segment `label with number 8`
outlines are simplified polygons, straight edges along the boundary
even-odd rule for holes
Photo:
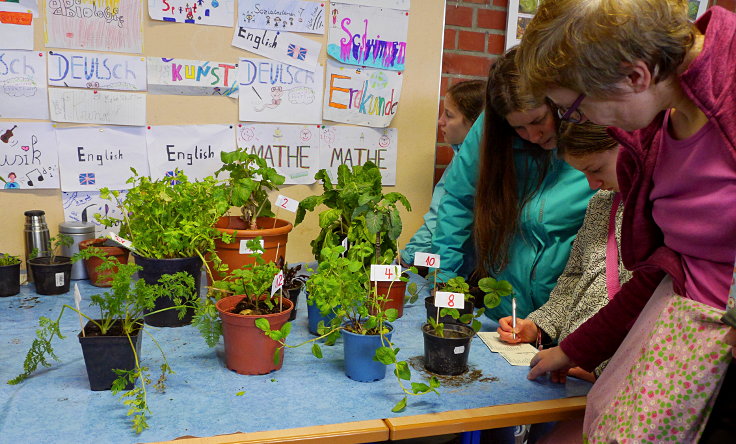
[[[412,265],[418,266],[434,268],[440,268],[440,255],[421,252],[415,253],[414,264]]]
[[[464,309],[464,298],[462,293],[444,292],[436,292],[434,301],[436,307],[443,307],[459,309]]]

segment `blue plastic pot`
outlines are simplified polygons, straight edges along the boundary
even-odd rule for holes
[[[320,321],[324,321],[324,325],[329,325],[330,321],[335,317],[334,313],[330,313],[326,315],[321,315],[319,308],[315,304],[311,304],[307,303],[308,321],[308,329],[311,334],[317,336],[319,335],[317,329]]]
[[[344,353],[345,373],[350,379],[361,382],[372,382],[384,379],[386,372],[386,365],[373,359],[376,349],[384,345],[380,335],[362,335],[353,333],[343,329],[341,331],[344,343]],[[390,341],[393,328],[391,324],[385,323],[391,331],[385,335],[386,339]]]

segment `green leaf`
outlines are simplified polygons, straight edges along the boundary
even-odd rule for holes
[[[426,393],[431,390],[430,389],[430,388],[427,384],[421,383],[411,383],[412,389],[413,394]]]
[[[316,358],[321,359],[322,359],[323,356],[321,348],[317,343],[314,343],[312,347],[312,353]]]
[[[405,409],[407,404],[407,399],[405,395],[402,400],[397,403],[392,409],[391,411],[396,413],[401,412]]]
[[[396,360],[393,349],[383,346],[376,349],[375,355],[373,359],[386,365],[389,365],[395,362]]]
[[[237,396],[242,396],[247,392],[243,391],[240,391],[235,394]]]
[[[378,214],[374,212],[368,212],[365,217],[366,227],[372,235],[374,235],[381,231],[383,218],[382,215]]]
[[[259,318],[255,320],[255,325],[260,329],[265,332],[269,332],[271,331],[270,324],[268,320],[264,318]]]
[[[397,361],[395,371],[396,376],[400,379],[407,380],[407,381],[411,379],[411,372],[408,365],[405,361]]]

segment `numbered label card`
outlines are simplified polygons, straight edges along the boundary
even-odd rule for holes
[[[296,212],[298,208],[299,201],[282,195],[278,195],[275,204],[278,209],[284,209],[291,212]]]
[[[111,231],[109,232],[108,233],[108,237],[115,242],[128,249],[132,251],[136,251],[135,250],[131,241],[124,238],[120,236],[116,233],[112,231]]]
[[[444,292],[436,292],[434,297],[436,307],[444,307],[451,308],[460,309],[464,308],[464,296],[462,293]]]
[[[436,268],[440,268],[440,255],[421,252],[415,253],[414,265],[417,266]]]
[[[253,254],[255,251],[248,248],[247,243],[252,240],[250,239],[245,239],[240,241],[239,252],[239,254],[245,255],[246,254]],[[260,245],[262,250],[265,251],[265,243],[263,239],[260,240]]]
[[[370,281],[395,281],[399,280],[401,270],[399,265],[378,265],[372,264],[371,266]]]
[[[284,279],[284,275],[282,270],[277,274],[275,275],[272,284],[271,292],[271,296],[273,296],[277,291],[283,287]]]

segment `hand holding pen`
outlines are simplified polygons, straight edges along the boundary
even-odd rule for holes
[[[519,318],[516,321],[516,329],[512,325],[512,316],[509,316],[499,319],[499,326],[497,330],[501,341],[512,344],[519,343],[527,343],[536,344],[538,332],[538,327],[533,321]],[[516,333],[514,338],[514,329]]]

